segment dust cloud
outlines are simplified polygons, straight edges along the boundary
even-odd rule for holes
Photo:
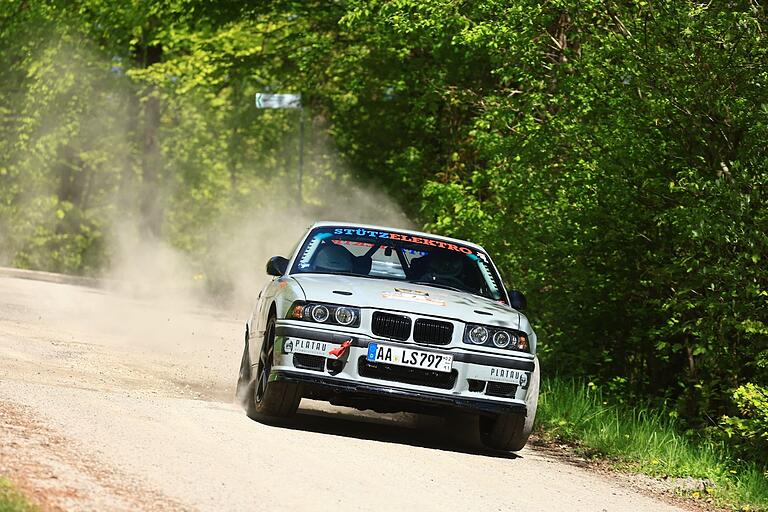
[[[310,126],[306,156],[303,205],[297,205],[295,166],[286,162],[273,163],[277,168],[243,168],[240,173],[257,177],[258,184],[237,208],[228,206],[182,234],[196,240],[185,247],[170,232],[146,230],[148,224],[164,226],[181,204],[199,206],[174,176],[183,176],[185,169],[156,148],[173,143],[160,128],[153,155],[142,154],[136,126],[129,121],[136,106],[136,89],[120,66],[91,47],[58,40],[39,45],[41,58],[50,65],[40,66],[29,77],[28,92],[18,108],[30,124],[17,134],[16,152],[7,158],[12,167],[1,183],[16,211],[0,210],[0,264],[57,272],[78,267],[87,274],[99,276],[100,285],[88,292],[65,285],[52,288],[36,302],[51,305],[39,320],[70,329],[76,339],[86,339],[97,333],[105,340],[115,337],[127,349],[183,353],[188,336],[207,337],[213,344],[228,336],[237,336],[267,278],[264,264],[273,255],[289,256],[305,230],[317,220],[357,222],[406,228],[412,224],[386,194],[356,182],[336,157],[321,125]],[[99,245],[88,255],[92,260],[77,262],[82,227],[99,236]],[[156,176],[155,183],[146,183],[139,164],[151,160],[156,167],[142,170]],[[286,155],[296,149],[296,134],[285,134]],[[223,334],[215,325],[221,318],[239,327]],[[142,208],[149,187],[155,187],[152,208]],[[215,117],[216,112],[199,109],[194,115]],[[34,85],[51,82],[61,88],[41,88]],[[38,234],[44,232],[47,246],[40,246]],[[61,76],[71,77],[71,82],[57,82]]]
[[[63,322],[89,332],[118,333],[119,344],[134,353],[172,354],[181,365],[191,357],[189,338],[208,339],[212,350],[227,340],[241,340],[243,328],[262,288],[270,278],[264,271],[268,258],[275,255],[289,256],[309,226],[318,220],[365,223],[407,228],[412,226],[396,205],[383,194],[351,184],[341,185],[335,184],[335,193],[325,195],[334,202],[314,202],[299,209],[293,200],[284,205],[272,204],[247,210],[212,221],[204,230],[204,236],[209,242],[208,250],[201,256],[185,252],[172,246],[168,241],[147,235],[134,223],[116,221],[112,226],[108,240],[112,254],[111,263],[104,273],[102,288],[112,297],[79,304]],[[239,354],[220,354],[224,361],[212,363],[211,369],[218,367],[217,376],[208,387],[223,396],[224,384],[235,375]],[[59,302],[67,302],[67,291],[60,291]]]
[[[261,288],[269,280],[264,268],[269,257],[277,255],[289,257],[303,234],[312,223],[321,220],[364,223],[410,229],[412,224],[393,201],[380,192],[365,189],[357,185],[335,183],[333,191],[323,195],[330,201],[315,201],[300,208],[291,200],[249,209],[215,220],[203,229],[209,247],[201,257],[173,248],[169,242],[143,233],[135,224],[117,222],[113,225],[109,239],[113,257],[103,279],[108,288],[120,294],[153,301],[172,309],[210,307],[233,309],[244,314],[249,312]]]

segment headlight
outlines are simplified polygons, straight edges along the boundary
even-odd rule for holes
[[[473,326],[469,331],[468,337],[471,342],[475,344],[481,345],[485,343],[488,339],[489,335],[488,331],[485,327],[481,326]]]
[[[329,304],[310,303],[302,301],[297,301],[292,305],[287,314],[286,318],[333,325],[340,325],[348,327],[359,327],[360,323],[360,309],[354,307]]]
[[[464,343],[514,350],[529,351],[529,342],[527,334],[523,332],[498,327],[469,324],[466,327],[464,338]]]
[[[505,331],[497,331],[493,336],[493,343],[496,347],[500,348],[504,348],[508,346],[511,340],[511,337],[509,333]]]
[[[355,315],[353,311],[349,308],[345,307],[337,307],[334,316],[337,323],[347,326],[353,323],[355,319]]]
[[[317,305],[312,308],[311,312],[311,316],[314,321],[322,323],[329,319],[330,314],[328,308],[322,305]]]

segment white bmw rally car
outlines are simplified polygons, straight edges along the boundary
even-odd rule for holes
[[[519,292],[505,290],[496,268],[484,248],[468,242],[434,235],[374,226],[321,222],[311,227],[290,259],[276,256],[267,262],[267,273],[275,277],[261,291],[257,305],[248,321],[237,391],[250,417],[293,415],[302,397],[382,412],[408,411],[443,414],[453,409],[478,415],[481,438],[489,448],[513,451],[522,449],[531,433],[539,392],[539,367],[536,355],[536,335],[523,312],[526,298]]]

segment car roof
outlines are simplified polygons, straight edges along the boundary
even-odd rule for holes
[[[390,231],[423,237],[427,237],[438,240],[460,244],[478,249],[485,253],[487,252],[483,247],[477,244],[464,240],[442,236],[430,233],[422,232],[413,230],[382,226],[346,222],[328,221],[318,221],[313,224],[310,229],[329,226],[342,226],[352,228],[360,228],[378,231]]]

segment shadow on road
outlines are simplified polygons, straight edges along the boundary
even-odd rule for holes
[[[479,441],[473,442],[471,434],[462,435],[462,431],[467,429],[465,425],[454,425],[454,422],[431,416],[408,414],[394,419],[390,416],[374,417],[353,412],[337,411],[332,412],[312,409],[300,409],[296,416],[288,419],[262,418],[258,422],[272,427],[311,432],[320,434],[390,443],[504,459],[515,459],[521,457],[515,453],[494,451],[481,446]]]

